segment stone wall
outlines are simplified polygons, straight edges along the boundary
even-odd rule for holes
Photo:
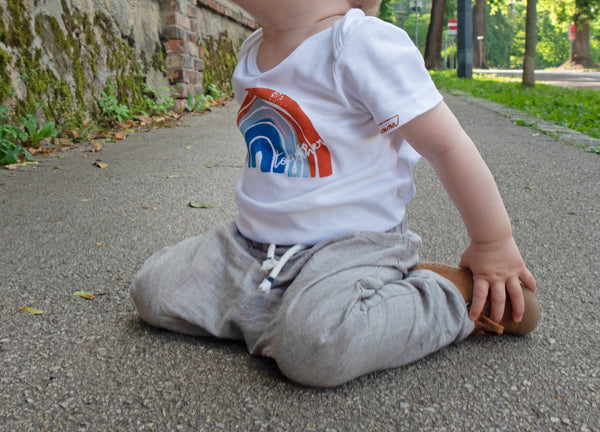
[[[18,119],[29,113],[52,120],[67,127],[76,127],[98,113],[98,100],[111,82],[119,100],[130,106],[142,103],[147,96],[172,89],[178,97],[185,98],[190,91],[194,94],[202,91],[206,76],[216,76],[210,68],[216,65],[221,56],[211,51],[219,42],[236,51],[241,41],[257,26],[254,20],[235,5],[225,0],[0,0],[0,104],[9,108],[12,118]]]
[[[162,34],[166,40],[166,60],[167,76],[181,105],[189,93],[196,94],[204,89],[209,84],[214,84],[221,88],[229,86],[229,80],[235,61],[237,51],[245,37],[258,26],[253,18],[235,4],[224,0],[160,0],[160,11],[162,27]]]

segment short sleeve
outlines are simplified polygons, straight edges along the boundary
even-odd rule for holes
[[[386,134],[433,108],[443,100],[442,96],[436,88],[424,64],[423,58],[405,31],[393,25],[371,17],[358,16],[353,20],[337,28],[334,37],[334,50],[337,54],[335,70],[336,78],[341,81],[348,100],[363,107],[371,113],[382,134]]]

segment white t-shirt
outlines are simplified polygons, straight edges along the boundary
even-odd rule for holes
[[[244,42],[233,78],[235,94],[240,106],[238,124],[248,147],[248,161],[236,186],[236,197],[239,213],[236,224],[242,234],[255,241],[282,245],[299,244],[309,245],[342,233],[358,231],[386,231],[398,225],[404,218],[406,204],[415,195],[411,169],[420,156],[394,130],[440,103],[442,98],[432,82],[419,52],[402,29],[372,17],[366,17],[360,9],[352,9],[331,27],[307,39],[283,61],[271,70],[262,73],[257,66],[257,52],[262,40],[260,28]]]

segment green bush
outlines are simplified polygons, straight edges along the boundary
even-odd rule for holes
[[[6,107],[2,106],[0,108],[0,165],[16,164],[22,156],[31,161],[32,156],[20,143],[25,141],[27,138],[27,134],[18,127],[5,123],[8,110]]]
[[[119,122],[123,122],[131,118],[133,111],[126,105],[120,103],[116,96],[116,90],[114,82],[109,80],[106,89],[101,92],[101,96],[98,102],[101,112],[102,117],[109,123]]]
[[[186,106],[185,105],[185,110],[192,112],[194,111],[201,112],[205,109],[210,107],[214,102],[220,99],[228,98],[229,94],[225,91],[221,90],[215,83],[211,83],[206,86],[206,94],[198,94],[194,96],[190,93],[188,93]]]
[[[194,96],[190,93],[188,93],[185,109],[190,112],[196,111],[197,112],[201,112],[210,107],[211,103],[214,99],[211,95],[198,94]]]
[[[50,121],[46,122],[42,127],[38,129],[38,118],[28,113],[23,121],[23,125],[25,129],[26,138],[25,141],[29,142],[33,147],[37,147],[43,138],[52,138],[58,135],[58,131],[55,126],[55,123]]]
[[[34,147],[38,147],[43,139],[48,138],[52,138],[58,135],[58,131],[55,126],[54,122],[46,122],[43,126],[39,127],[39,122],[38,118],[30,114],[26,115],[22,122],[22,128],[7,123],[8,108],[4,106],[0,106],[0,165],[14,164],[19,162],[21,158],[32,160],[32,156],[23,145],[24,144]]]
[[[147,109],[151,115],[163,115],[173,110],[174,106],[174,100],[170,93],[170,88],[163,88],[162,92],[156,91],[145,85],[144,88],[144,100],[146,107],[137,110],[143,114],[149,114],[144,110]]]

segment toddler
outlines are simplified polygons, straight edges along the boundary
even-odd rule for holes
[[[404,31],[373,16],[381,1],[363,0],[235,0],[259,20],[261,27],[244,42],[233,78],[235,93],[240,106],[237,122],[248,149],[247,163],[235,188],[238,217],[206,233],[157,252],[146,261],[132,285],[131,296],[140,316],[151,325],[191,335],[244,340],[251,354],[272,357],[286,376],[302,384],[322,387],[339,385],[363,374],[412,362],[476,332],[527,334],[537,325],[536,281],[526,267],[512,235],[511,224],[492,176],[474,145],[443,101],[424,67],[422,57]],[[431,164],[459,211],[471,240],[456,269],[438,264],[418,264],[419,236],[407,229],[406,205],[414,194],[412,168],[421,156]]]

